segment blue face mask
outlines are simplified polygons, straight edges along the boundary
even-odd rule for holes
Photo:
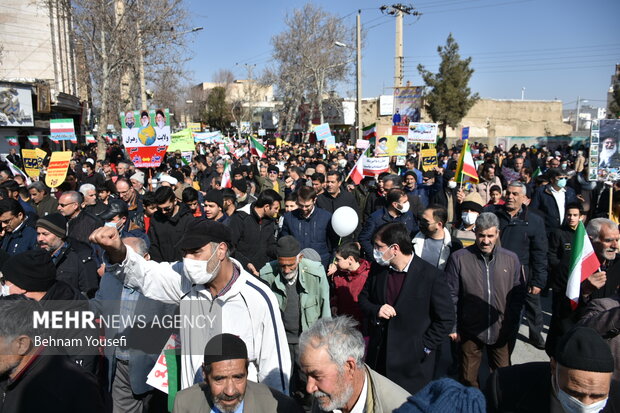
[[[565,187],[567,183],[567,179],[566,178],[562,178],[557,181],[557,186],[561,188],[563,188]]]

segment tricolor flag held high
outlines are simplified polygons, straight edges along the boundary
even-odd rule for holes
[[[365,140],[369,140],[374,137],[376,138],[376,123],[374,123],[370,125],[363,128],[362,131],[363,139]]]
[[[38,146],[39,144],[39,137],[35,135],[29,135],[28,138],[29,142],[34,146]]]
[[[256,155],[260,158],[262,158],[263,157],[266,150],[265,151],[265,146],[260,143],[257,139],[252,136],[250,136],[250,143],[251,153]]]
[[[224,166],[224,170],[222,175],[221,186],[223,188],[230,188],[232,187],[231,174],[231,167],[230,162],[226,161]]]
[[[96,143],[96,138],[92,135],[85,135],[86,142],[87,144],[91,144]]]
[[[363,168],[364,160],[367,156],[368,148],[360,157],[349,174],[345,180],[345,182],[350,178],[357,186],[361,182],[364,177],[363,172]]]
[[[581,283],[591,275],[596,272],[600,265],[600,263],[593,249],[592,245],[582,222],[579,222],[574,235],[572,245],[572,251],[567,285],[566,290],[566,296],[570,299],[570,303],[573,310],[576,308],[579,302]]]
[[[7,143],[11,146],[18,146],[18,141],[17,137],[6,137]]]
[[[455,182],[460,183],[470,182],[477,183],[479,179],[470,149],[468,142],[468,140],[465,140],[459,159],[456,170],[455,175]]]
[[[14,176],[17,175],[22,175],[27,185],[30,185],[32,182],[28,175],[25,173],[15,165],[8,160],[8,159],[4,158],[4,160],[7,164],[8,165],[10,170]]]

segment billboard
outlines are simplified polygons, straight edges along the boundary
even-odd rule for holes
[[[435,144],[437,139],[438,128],[438,124],[434,123],[417,123],[411,122],[409,125],[408,135],[408,139],[410,143],[428,143]]]
[[[123,143],[132,162],[138,167],[156,167],[160,165],[163,159],[171,140],[169,113],[169,109],[156,109],[158,110],[138,111],[129,111],[120,113],[120,120],[122,131],[122,137]]]
[[[620,119],[604,119],[602,120],[594,120],[591,125],[590,142],[589,167],[589,180],[614,181],[620,179]]]
[[[34,126],[32,96],[30,87],[24,87],[5,84],[0,84],[0,126],[7,127],[17,127]]]
[[[410,122],[420,122],[422,99],[424,88],[423,86],[406,86],[404,87],[398,87],[394,89],[393,107],[394,111],[392,120],[394,125],[408,126]]]

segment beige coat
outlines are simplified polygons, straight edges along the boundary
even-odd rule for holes
[[[271,388],[263,384],[248,381],[244,398],[244,402],[243,413],[299,413],[303,412],[300,406],[291,398],[278,391]],[[173,411],[173,413],[209,413],[211,408],[204,389],[205,383],[201,384],[196,384],[180,392],[176,396]]]

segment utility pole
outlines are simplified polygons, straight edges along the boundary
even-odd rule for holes
[[[525,96],[525,92],[526,88],[524,87],[522,87],[521,92],[521,100],[523,101]]]
[[[576,119],[575,124],[575,131],[578,132],[579,130],[579,118],[581,101],[580,96],[578,96],[577,103]]]
[[[384,5],[379,8],[385,14],[392,15],[396,17],[395,26],[395,50],[394,73],[394,88],[403,86],[403,65],[404,61],[403,50],[403,16],[406,15],[420,16],[422,14],[417,11],[415,11],[413,6],[399,3],[388,6]]]
[[[357,18],[356,23],[357,34],[356,57],[356,76],[357,80],[356,91],[356,99],[357,115],[356,119],[357,127],[357,133],[356,140],[361,140],[363,135],[362,126],[362,91],[361,54],[361,10],[358,10]],[[354,140],[353,144],[357,143]]]

